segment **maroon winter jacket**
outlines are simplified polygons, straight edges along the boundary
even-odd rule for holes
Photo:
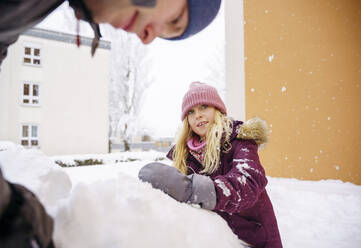
[[[220,165],[217,171],[209,175],[214,182],[217,194],[217,203],[214,211],[225,219],[232,231],[242,240],[257,248],[282,248],[281,240],[276,219],[272,205],[265,188],[267,184],[267,180],[265,173],[258,156],[258,146],[254,139],[245,139],[237,138],[237,136],[247,124],[243,125],[241,121],[234,121],[233,132],[230,139],[232,147],[229,152],[221,154]],[[202,167],[198,160],[189,153],[187,158],[188,174],[196,173],[200,174]],[[246,129],[251,129],[266,128],[261,124],[254,125],[255,122]],[[251,130],[251,137],[255,133],[260,133],[259,130]],[[170,159],[172,151],[170,151],[167,155]],[[262,120],[258,119],[256,122]]]

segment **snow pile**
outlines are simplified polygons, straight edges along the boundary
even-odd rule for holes
[[[295,179],[275,178],[268,177],[269,182],[267,186],[267,190],[271,199],[277,218],[283,244],[285,248],[326,247],[358,248],[361,241],[361,200],[361,187],[350,183],[344,183],[338,180],[310,181],[303,181]],[[139,161],[121,164],[110,164],[97,166],[77,167],[66,169],[74,185],[87,184],[101,180],[105,183],[110,179],[117,180],[118,173],[128,174],[136,180],[139,169],[147,162]],[[158,196],[155,197],[152,204],[158,205]],[[175,210],[173,211],[183,217],[183,211]],[[157,232],[156,226],[152,231]],[[165,163],[172,163],[166,159]],[[208,225],[215,225],[210,221]],[[182,222],[173,225],[182,225]],[[161,209],[164,206],[157,206]]]
[[[14,182],[20,182],[35,192],[40,198],[55,219],[55,228],[54,239],[57,248],[140,247],[170,247],[174,248],[193,247],[223,247],[238,248],[242,246],[223,219],[215,213],[186,204],[177,202],[165,194],[138,180],[137,175],[140,168],[156,157],[153,152],[145,153],[133,153],[132,157],[142,159],[137,161],[90,166],[71,167],[63,169],[55,165],[53,161],[37,150],[28,150],[8,142],[0,142],[0,161],[5,177]],[[302,181],[294,179],[270,178],[267,187],[277,218],[284,248],[327,247],[358,248],[361,243],[361,186],[335,180],[315,181]],[[127,157],[132,153],[116,154]],[[93,158],[105,156],[93,154]],[[70,192],[71,183],[70,179],[74,187]],[[171,164],[168,159],[164,163]]]
[[[361,187],[350,183],[345,183],[339,180],[303,181],[295,179],[273,178],[268,178],[269,182],[267,189],[273,204],[279,227],[284,247],[288,247],[292,248],[297,247],[301,248],[308,247],[331,247],[354,248],[360,247],[361,241]]]
[[[222,218],[213,212],[194,207],[184,203],[180,203],[158,190],[153,189],[150,184],[139,181],[136,176],[140,168],[150,161],[145,160],[141,161],[131,162],[126,166],[110,165],[86,166],[63,169],[55,165],[53,161],[38,150],[28,150],[8,142],[0,142],[0,160],[4,175],[9,181],[21,183],[33,191],[41,200],[55,221],[54,240],[57,248],[122,247],[146,247],[150,248],[167,247],[181,248],[186,247],[194,248],[205,247],[220,247],[239,248],[241,244]],[[64,171],[73,172],[80,172],[78,179],[89,180],[85,183],[77,182],[70,192],[71,184],[69,177]],[[113,168],[128,168],[133,167],[136,168],[126,173],[117,173]],[[152,153],[147,154],[137,154],[142,158],[151,158]],[[103,170],[111,171],[105,175],[98,172]],[[92,179],[87,178],[87,174],[92,174]]]
[[[72,167],[66,168],[66,171],[69,175],[74,186],[80,182],[90,183],[103,180],[104,181],[111,179],[117,178],[119,172],[121,173],[132,176],[136,178],[140,169],[146,164],[155,161],[148,160],[144,161],[138,161],[123,163],[111,164],[107,164],[95,166],[86,166]],[[170,160],[160,161],[166,164],[171,164]]]
[[[48,157],[38,150],[26,149],[19,145],[16,145],[10,142],[0,141],[0,164],[5,178],[12,182],[21,184],[25,186],[36,194],[40,200],[46,207],[48,211],[52,211],[52,208],[56,206],[59,200],[68,197],[72,186],[69,176]]]
[[[167,247],[180,248],[219,247],[240,248],[240,242],[228,227],[225,221],[215,213],[194,207],[184,203],[179,203],[160,191],[152,188],[150,184],[141,182],[133,177],[119,173],[117,179],[111,179],[107,181],[101,181],[90,184],[79,183],[74,189],[70,201],[60,207],[56,216],[55,235],[55,243],[58,248],[75,248],[104,247],[111,248],[119,247],[136,248],[143,247],[152,248]]]

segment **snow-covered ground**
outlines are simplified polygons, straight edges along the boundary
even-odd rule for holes
[[[39,151],[28,150],[8,142],[0,142],[0,163],[6,178],[14,182],[22,183],[37,194],[55,220],[55,230],[54,237],[57,248],[125,247],[129,248],[141,247],[156,248],[163,247],[221,247],[240,248],[239,242],[221,218],[212,212],[201,209],[199,207],[177,202],[160,191],[152,189],[150,185],[139,181],[136,177],[140,167],[165,155],[157,152],[122,153],[107,155],[92,155],[47,157]],[[334,180],[316,181],[302,181],[294,179],[269,178],[267,189],[276,212],[283,243],[285,248],[340,247],[360,247],[361,241],[361,186]],[[53,162],[59,160],[70,162],[76,159],[84,159],[89,157],[101,159],[106,163],[102,165],[61,168]],[[123,162],[132,157],[133,162]]]

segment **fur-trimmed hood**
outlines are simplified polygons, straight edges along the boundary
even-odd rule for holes
[[[255,117],[250,119],[242,124],[237,126],[236,128],[237,136],[238,139],[251,139],[255,141],[261,150],[264,146],[265,146],[268,140],[269,136],[268,130],[266,122],[258,117]]]

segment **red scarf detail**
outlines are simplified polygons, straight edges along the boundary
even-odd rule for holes
[[[191,137],[187,142],[188,151],[203,165],[204,161],[204,158],[206,150],[206,141],[200,142],[198,138],[194,137]]]

